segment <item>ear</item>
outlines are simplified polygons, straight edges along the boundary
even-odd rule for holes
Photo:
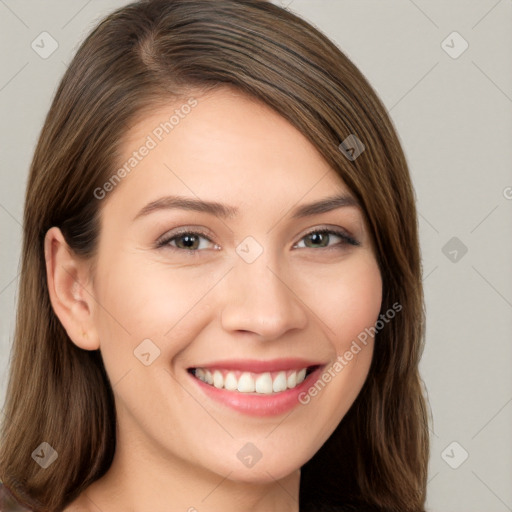
[[[71,340],[79,347],[86,350],[95,350],[99,348],[99,339],[94,321],[95,301],[91,285],[92,281],[90,263],[76,255],[68,246],[60,229],[52,226],[45,235],[44,246],[48,289],[51,303],[56,314]]]

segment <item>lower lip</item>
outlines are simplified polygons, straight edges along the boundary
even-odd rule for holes
[[[299,399],[299,395],[308,389],[317,379],[320,375],[323,367],[319,367],[306,377],[304,381],[294,388],[282,392],[271,394],[252,394],[226,390],[227,389],[219,389],[200,380],[193,375],[188,373],[190,377],[208,397],[246,415],[262,417],[275,416],[286,413],[295,407],[300,404]]]

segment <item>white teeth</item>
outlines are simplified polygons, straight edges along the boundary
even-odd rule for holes
[[[221,372],[217,370],[215,370],[213,374],[213,384],[215,387],[220,389],[224,387],[224,380],[223,376]]]
[[[273,384],[271,374],[267,372],[268,373],[264,373],[257,377],[255,384],[255,391],[259,393],[265,394],[269,394],[273,392]]]
[[[237,388],[239,392],[254,392],[255,390],[255,383],[254,379],[250,373],[246,372],[244,372],[239,379]]]
[[[294,388],[304,381],[306,377],[307,369],[304,368],[299,371],[285,371],[273,372],[274,378],[271,372],[258,373],[246,372],[238,372],[216,369],[212,371],[204,368],[195,368],[195,375],[198,379],[219,389],[225,389],[231,391],[237,391],[243,393],[250,393],[269,394],[282,392]]]
[[[279,372],[275,379],[274,379],[272,387],[274,392],[279,392],[283,391],[287,389],[287,385],[286,372],[282,371],[280,372]]]
[[[293,388],[296,386],[297,382],[297,373],[295,372],[293,372],[288,376],[287,381],[287,387],[289,388]]]
[[[225,377],[224,384],[225,389],[232,391],[237,390],[238,384],[238,382],[233,372],[228,372]]]

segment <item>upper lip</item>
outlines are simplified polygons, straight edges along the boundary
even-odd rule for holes
[[[280,359],[267,360],[247,359],[237,359],[223,360],[210,363],[206,363],[197,365],[191,368],[218,369],[223,369],[235,371],[237,370],[256,373],[271,372],[286,370],[298,370],[314,366],[320,366],[324,364],[317,361],[295,358],[284,358]]]

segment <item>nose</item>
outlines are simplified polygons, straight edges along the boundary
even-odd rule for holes
[[[227,331],[242,331],[254,333],[264,340],[272,340],[280,338],[289,331],[303,329],[307,326],[306,307],[303,302],[304,298],[298,296],[293,289],[293,285],[270,268],[266,259],[262,256],[249,265],[243,261],[238,262],[228,275],[222,295],[223,301],[221,319],[222,327]]]

